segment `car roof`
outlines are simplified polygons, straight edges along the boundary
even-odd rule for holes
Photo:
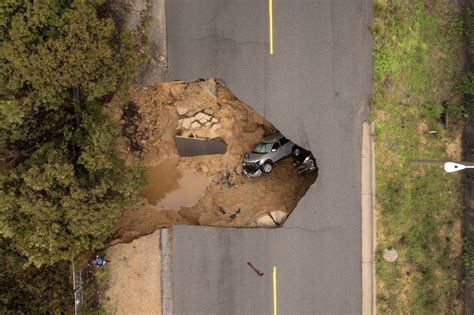
[[[278,132],[276,133],[266,137],[260,141],[263,143],[273,143],[281,138],[283,138],[283,135],[280,133]]]

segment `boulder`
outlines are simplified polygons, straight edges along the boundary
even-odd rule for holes
[[[271,218],[269,214],[264,214],[261,216],[255,221],[257,226],[268,227],[275,227],[276,225],[272,218]]]
[[[176,106],[177,111],[180,116],[187,114],[189,112],[189,108],[185,105],[187,104],[182,103],[178,103]]]
[[[178,99],[181,98],[181,97],[184,92],[186,88],[186,84],[184,83],[176,83],[171,87],[170,92],[172,96],[174,99]]]
[[[212,117],[211,116],[206,114],[202,112],[198,112],[200,113],[197,113],[194,117],[202,123],[205,123],[206,121],[210,121]]]
[[[179,114],[180,112],[189,117],[191,117],[202,110],[206,105],[200,99],[196,98],[185,98],[185,99],[174,102]]]
[[[180,120],[179,119],[178,125],[180,125],[181,124],[184,129],[188,129],[191,128],[192,123],[194,123],[196,119],[193,117],[189,117],[191,118],[187,118]]]
[[[191,125],[191,127],[190,125],[191,129],[197,129],[202,127],[202,126],[198,121],[194,121]]]
[[[214,124],[209,130],[209,138],[212,139],[219,138],[221,136],[220,133],[221,126],[218,124]]]
[[[200,164],[199,167],[202,172],[207,174],[209,171],[209,167],[205,164]]]
[[[214,97],[217,97],[217,84],[215,80],[213,79],[208,79],[204,81],[201,81],[198,83],[202,90],[206,92],[210,95]]]
[[[270,211],[270,216],[273,218],[274,222],[275,222],[280,225],[281,224],[285,221],[288,215],[288,214],[282,211],[272,211],[271,213]]]

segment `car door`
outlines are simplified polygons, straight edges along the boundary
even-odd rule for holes
[[[281,145],[279,141],[277,141],[273,144],[271,152],[272,154],[271,159],[275,162],[279,160],[284,157],[282,150],[282,149]]]
[[[279,140],[281,147],[282,154],[284,155],[284,158],[292,153],[292,146],[293,146],[291,141],[290,141],[284,137]]]

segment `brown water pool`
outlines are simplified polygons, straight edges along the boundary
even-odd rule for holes
[[[193,170],[187,170],[181,171],[177,169],[177,163],[170,159],[155,166],[145,168],[147,180],[147,185],[142,194],[147,200],[149,204],[158,208],[174,209],[178,210],[182,207],[189,207],[194,205],[205,194],[206,190],[210,183],[209,178]]]

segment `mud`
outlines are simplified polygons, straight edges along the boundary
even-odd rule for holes
[[[203,196],[210,182],[207,176],[201,174],[193,170],[189,170],[179,171],[176,167],[175,162],[168,160],[156,166],[146,167],[147,186],[143,192],[143,195],[149,204],[159,209],[179,209],[192,206]]]
[[[132,86],[127,95],[116,96],[107,106],[109,111],[124,126],[130,126],[130,102],[136,107],[133,132],[125,134],[130,140],[122,150],[124,155],[137,156],[147,172],[148,184],[142,193],[143,199],[135,209],[127,209],[117,222],[114,231],[114,241],[130,241],[140,236],[154,232],[158,228],[178,224],[194,224],[214,226],[251,227],[258,226],[257,221],[264,214],[276,211],[289,215],[300,199],[316,179],[316,174],[302,176],[298,174],[293,166],[291,157],[278,162],[271,174],[255,178],[248,178],[242,175],[242,155],[249,151],[265,136],[277,131],[270,123],[248,106],[240,101],[229,91],[214,81],[210,80],[190,83],[180,82],[164,83],[149,87]],[[188,157],[179,157],[174,139],[175,135],[221,140],[227,144],[226,154]],[[139,145],[141,150],[134,150]]]

